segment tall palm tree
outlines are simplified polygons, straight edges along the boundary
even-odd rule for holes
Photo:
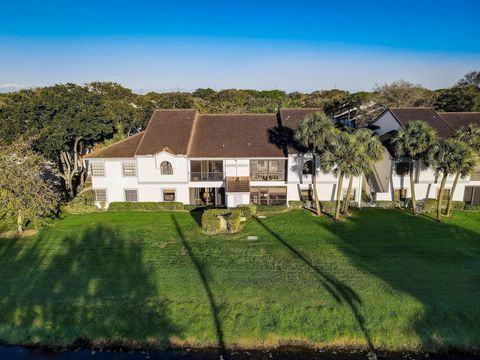
[[[332,121],[323,112],[314,112],[305,117],[301,122],[296,130],[294,137],[299,144],[304,147],[305,152],[312,155],[312,183],[317,216],[321,215],[317,186],[318,157],[324,152],[327,140],[331,135],[335,129]]]
[[[353,181],[353,177],[360,176],[371,169],[374,163],[381,159],[382,151],[382,145],[378,137],[368,130],[364,128],[356,131],[352,133],[356,144],[355,152],[351,155],[354,160],[348,171],[348,175],[350,176],[347,193],[343,205],[342,213],[348,215],[349,206],[352,194]]]
[[[406,157],[410,159],[410,164],[409,173],[411,197],[413,214],[416,215],[416,202],[414,178],[414,170],[416,162],[424,160],[430,147],[435,143],[437,136],[435,130],[423,121],[413,121],[408,123],[405,127],[401,127],[398,131],[396,135],[392,140],[392,144],[397,157]]]
[[[326,149],[321,156],[321,166],[324,172],[329,172],[333,170],[334,174],[338,176],[337,190],[336,193],[335,221],[339,221],[340,213],[341,198],[343,187],[344,176],[351,173],[353,168],[357,167],[357,162],[355,158],[352,154],[356,151],[357,144],[353,135],[349,133],[337,130],[328,138]]]
[[[437,176],[441,175],[442,177],[437,200],[437,215],[436,217],[437,221],[441,221],[441,211],[443,196],[445,188],[445,184],[448,176],[456,173],[460,171],[466,159],[470,158],[472,155],[472,151],[467,144],[457,139],[453,138],[446,139],[440,138],[435,145],[434,144],[428,154],[427,161],[432,167]]]
[[[455,138],[467,144],[471,148],[472,152],[472,156],[468,158],[463,159],[463,162],[460,164],[454,180],[448,201],[445,213],[447,216],[450,214],[452,201],[453,201],[455,191],[460,177],[464,177],[472,173],[475,168],[478,157],[480,157],[480,127],[472,124],[467,127],[461,129],[457,131]]]

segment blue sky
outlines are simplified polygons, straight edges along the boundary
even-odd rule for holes
[[[21,2],[10,1],[1,4],[0,21],[0,90],[17,86],[39,86],[62,82],[115,81],[138,90],[194,89],[198,87],[278,89],[306,91],[336,87],[351,90],[370,90],[375,84],[403,79],[434,88],[449,86],[469,70],[480,69],[480,28],[478,21],[480,2],[472,0],[446,1],[303,1],[188,1],[32,1],[26,0]]]

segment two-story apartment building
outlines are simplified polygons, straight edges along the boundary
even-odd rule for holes
[[[96,201],[105,203],[131,201],[178,201],[188,204],[224,205],[230,207],[251,203],[266,205],[285,204],[290,200],[312,199],[312,166],[311,159],[283,142],[282,138],[286,134],[291,136],[302,119],[318,109],[285,109],[276,114],[200,114],[195,110],[156,110],[144,131],[86,156],[92,178],[92,185]],[[337,176],[319,172],[317,188],[321,200],[335,200]],[[354,178],[354,199],[360,203],[362,177]]]
[[[395,109],[386,109],[370,126],[380,137],[385,146],[382,159],[373,166],[372,173],[367,176],[364,185],[375,194],[376,200],[392,200],[401,201],[411,196],[410,185],[407,171],[410,165],[409,159],[397,158],[392,150],[388,146],[388,140],[401,127],[412,121],[419,120],[426,122],[437,131],[438,135],[442,137],[449,137],[454,135],[457,130],[470,124],[480,125],[480,113],[453,113],[437,112],[430,108],[413,108]],[[433,171],[421,162],[417,162],[414,167],[415,191],[417,199],[437,198],[440,185],[440,178],[436,176]],[[460,180],[455,191],[454,200],[464,201],[470,204],[480,204],[480,167],[476,172]],[[454,180],[454,176],[448,176],[444,198],[447,199],[450,195],[450,191]]]

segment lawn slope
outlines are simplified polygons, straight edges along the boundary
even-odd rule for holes
[[[480,216],[474,213],[457,213],[443,225],[422,216],[414,217],[403,211],[390,210],[361,210],[344,222],[336,224],[326,217],[317,218],[304,211],[296,211],[263,219],[251,219],[242,233],[231,236],[208,236],[201,234],[194,216],[184,212],[110,212],[66,217],[53,223],[33,238],[0,239],[0,340],[10,343],[66,345],[82,337],[99,343],[103,341],[158,346],[176,345],[266,347],[288,343],[309,344],[317,346],[351,346],[390,349],[419,349],[440,350],[453,347],[468,350],[480,348]],[[258,241],[247,241],[247,235],[258,235]]]

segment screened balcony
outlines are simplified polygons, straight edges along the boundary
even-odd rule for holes
[[[225,176],[224,171],[223,160],[191,160],[190,163],[190,181],[223,181]]]

